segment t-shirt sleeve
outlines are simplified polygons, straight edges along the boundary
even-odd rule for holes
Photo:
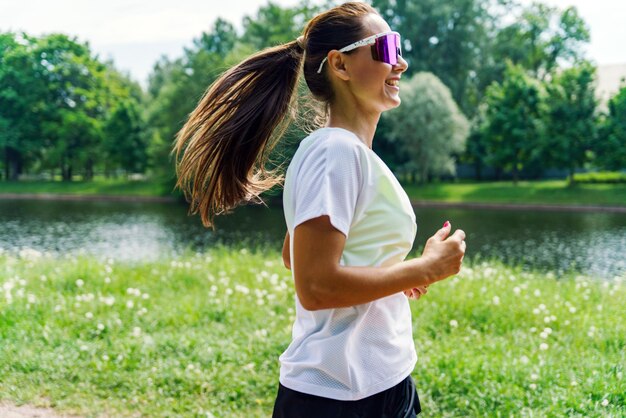
[[[322,143],[315,146],[303,161],[297,176],[295,191],[295,200],[294,227],[306,221],[324,215],[328,215],[332,225],[347,237],[354,215],[359,195],[363,182],[359,148],[352,140],[343,138],[328,138]]]

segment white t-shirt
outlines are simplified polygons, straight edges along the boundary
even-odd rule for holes
[[[411,249],[417,229],[414,213],[407,195],[385,163],[354,134],[346,129],[326,127],[315,131],[301,142],[287,170],[283,196],[284,211],[289,234],[293,238],[295,227],[308,220],[327,214],[332,225],[347,237],[339,264],[347,266],[387,266],[403,261]],[[340,400],[358,400],[395,386],[411,373],[417,360],[412,333],[411,313],[408,300],[403,291],[371,302],[350,307],[312,311],[304,309],[296,295],[296,317],[292,331],[292,342],[280,358],[280,381],[284,386],[297,391]],[[294,272],[293,239],[290,239],[291,268]]]

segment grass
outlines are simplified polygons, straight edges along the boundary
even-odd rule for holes
[[[294,312],[293,285],[289,272],[282,267],[278,251],[215,248],[201,254],[188,253],[178,258],[146,263],[128,264],[83,257],[53,258],[26,250],[19,255],[0,254],[0,400],[54,407],[61,411],[92,416],[138,416],[269,417],[278,383],[278,357],[289,343]],[[478,259],[466,261],[460,275],[432,286],[429,293],[419,301],[411,301],[416,346],[419,358],[414,374],[425,416],[447,417],[474,416],[544,416],[617,417],[626,415],[626,324],[623,320],[626,277],[604,282],[577,276],[558,277]]]
[[[510,182],[474,182],[429,184],[424,186],[412,185],[403,185],[411,200],[426,200],[450,202],[501,203],[580,205],[595,205],[626,206],[626,184],[578,184],[569,188],[566,180],[550,180],[548,181],[520,181],[517,186]]]
[[[470,182],[429,184],[424,186],[414,185],[403,185],[411,200],[423,200],[449,202],[544,204],[626,206],[626,184],[580,184],[569,188],[565,180],[550,180],[546,181],[521,182],[516,186],[511,182]],[[65,183],[58,181],[31,181],[9,182],[0,181],[0,193],[53,193],[92,195],[118,195],[163,196],[169,195],[172,191],[165,186],[147,181],[134,181],[97,179],[92,182],[75,181],[70,183]]]
[[[60,194],[93,195],[114,195],[137,196],[165,196],[170,194],[171,190],[165,186],[156,182],[152,182],[140,180],[110,179],[98,178],[93,181],[87,181],[75,180],[71,182],[53,181],[36,181],[32,180],[24,181],[0,181],[0,194],[7,193],[30,193],[39,194],[43,193]]]

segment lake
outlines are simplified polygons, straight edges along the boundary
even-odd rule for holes
[[[57,254],[72,254],[85,253],[100,257],[128,261],[156,260],[161,257],[179,254],[186,248],[200,251],[216,243],[270,246],[280,251],[286,230],[282,207],[248,206],[240,207],[232,214],[216,218],[216,232],[203,228],[198,215],[187,216],[187,206],[179,203],[37,200],[0,200],[0,248],[7,252],[17,252],[25,248]],[[459,228],[465,230],[467,247],[466,257],[474,259],[478,257],[498,258],[508,263],[559,273],[570,270],[608,279],[626,274],[626,213],[622,213],[440,208],[419,206],[414,208],[418,225],[418,231],[412,255],[419,255],[426,241],[447,220],[451,221],[453,230]]]

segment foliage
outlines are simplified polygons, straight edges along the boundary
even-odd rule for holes
[[[4,343],[0,345],[0,399],[22,403],[50,402],[59,410],[81,415],[136,416],[168,416],[269,417],[278,387],[278,356],[289,344],[294,316],[294,290],[290,272],[283,267],[278,250],[215,247],[205,253],[192,253],[135,264],[73,256],[52,259],[26,248],[17,256],[0,253],[0,334]],[[491,416],[495,410],[504,415],[561,416],[623,416],[626,390],[624,375],[626,323],[620,321],[626,290],[623,278],[605,282],[572,274],[560,276],[466,258],[460,275],[432,286],[427,295],[411,304],[418,361],[413,373],[424,411],[433,416]]]
[[[417,73],[407,81],[402,83],[402,105],[385,115],[389,120],[390,128],[389,137],[399,144],[409,157],[411,162],[405,169],[410,172],[418,172],[420,181],[424,184],[431,175],[450,174],[454,175],[455,165],[453,154],[461,153],[464,149],[469,127],[465,116],[461,113],[453,99],[448,88],[436,77],[429,73]]]
[[[5,178],[16,179],[28,166],[38,171],[59,169],[64,180],[71,180],[75,169],[81,169],[85,178],[92,178],[95,167],[102,164],[103,125],[111,110],[122,100],[138,101],[141,96],[139,88],[115,71],[110,64],[101,62],[92,55],[88,45],[62,34],[50,34],[39,38],[26,35],[7,33],[0,36],[3,51],[0,66],[0,127],[6,128],[0,136],[0,145],[4,150]],[[114,159],[110,164],[122,164]]]
[[[569,168],[570,183],[573,183],[575,169],[583,167],[595,142],[597,126],[595,88],[594,83],[595,69],[589,62],[584,62],[576,66],[562,71],[556,74],[551,82],[546,84],[547,102],[546,128],[547,134],[543,146],[545,150],[542,158],[543,164]]]
[[[623,85],[619,91],[608,102],[609,112],[601,126],[599,138],[596,148],[596,165],[602,168],[610,170],[619,170],[624,168],[626,159],[626,85]]]
[[[480,133],[485,139],[487,162],[491,165],[513,173],[514,182],[518,181],[520,171],[526,166],[538,161],[541,155],[542,147],[541,141],[543,137],[543,94],[541,86],[537,81],[530,78],[521,67],[509,63],[503,82],[491,85],[486,93],[484,123],[480,128]]]

